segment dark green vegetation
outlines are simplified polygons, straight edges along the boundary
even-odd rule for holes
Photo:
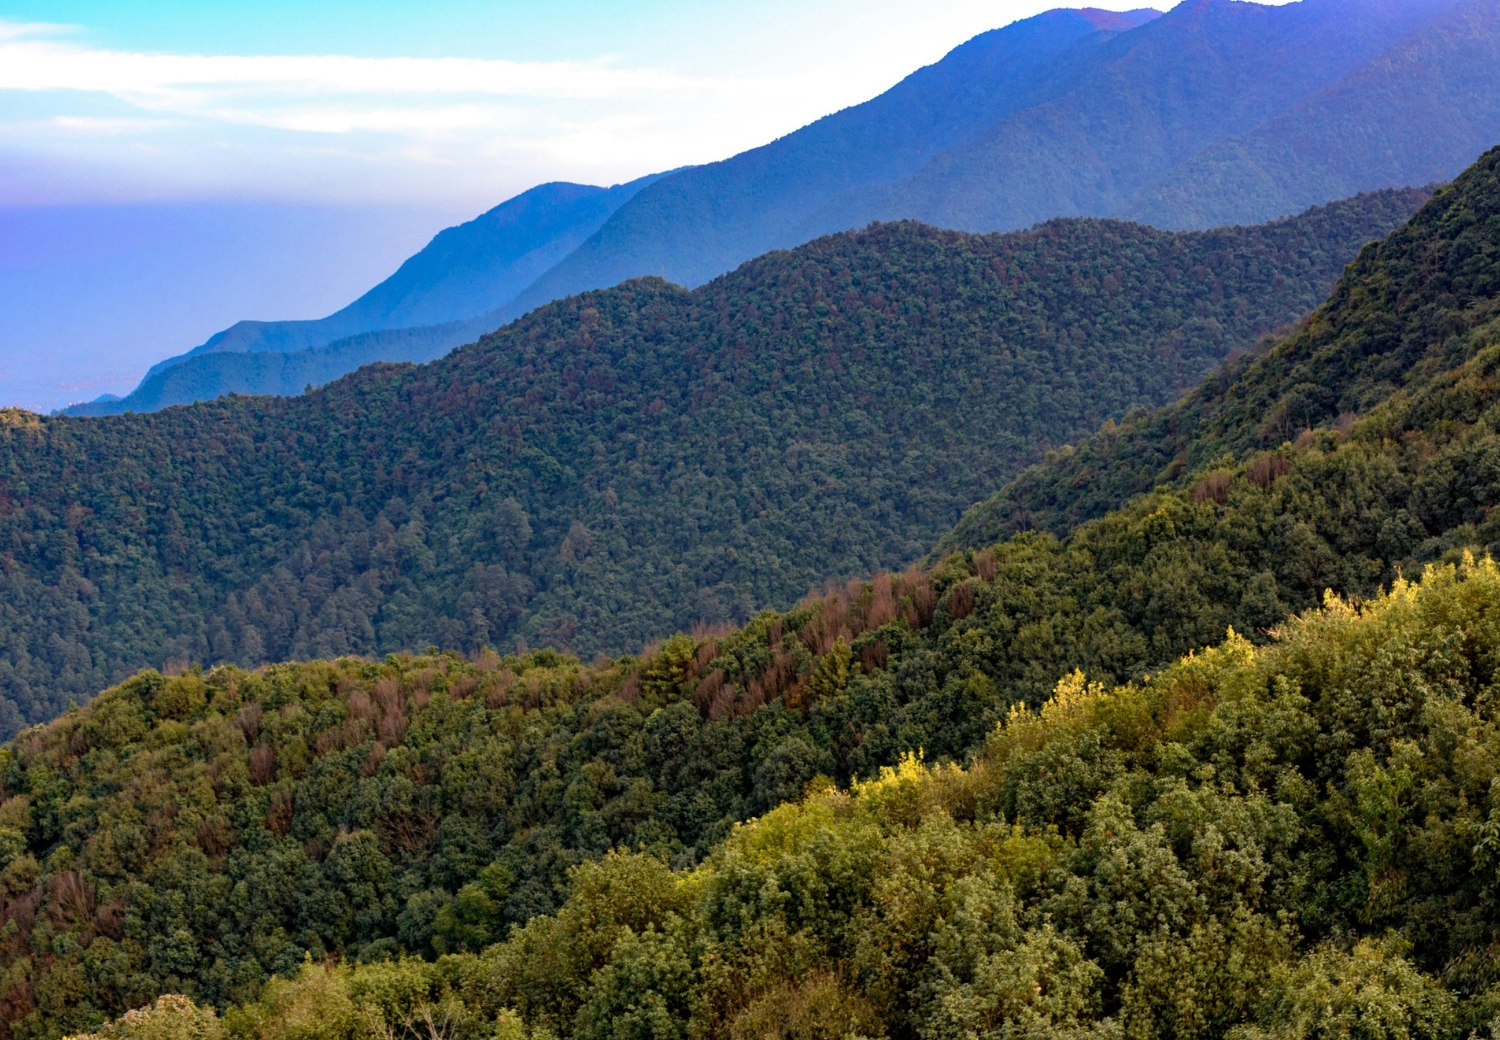
[[[1423,445],[1404,432],[1403,422],[1421,429],[1433,425],[1429,412],[1450,407],[1441,403],[1451,381],[1484,380],[1483,350],[1495,341],[1494,321],[1500,316],[1500,159],[1492,150],[1470,169],[1461,185],[1444,192],[1402,229],[1363,250],[1324,307],[1304,322],[1300,330],[1262,357],[1246,356],[1224,367],[1179,402],[1155,412],[1139,412],[1028,470],[995,496],[971,509],[943,547],[986,545],[1017,530],[1040,529],[1060,534],[1157,485],[1181,486],[1218,463],[1246,458],[1257,450],[1274,449],[1308,428],[1334,426],[1377,451],[1416,450],[1411,470],[1430,470],[1429,480],[1454,467],[1470,471],[1479,502],[1495,502],[1495,487],[1486,482],[1489,452],[1467,443],[1451,447],[1441,460],[1422,460]],[[1456,517],[1432,512],[1418,499],[1399,503],[1431,529],[1449,528]],[[1376,405],[1388,401],[1381,424],[1359,421]],[[1373,516],[1391,513],[1396,500],[1367,508]],[[1483,407],[1484,392],[1475,392],[1474,407]],[[1477,413],[1465,411],[1460,419],[1471,423]],[[1454,436],[1445,425],[1433,432]]]
[[[1313,0],[1273,7],[1223,0],[1193,0],[1159,17],[1153,12],[1054,11],[983,34],[871,100],[731,158],[567,204],[554,241],[535,218],[498,238],[459,237],[487,241],[509,265],[505,279],[468,279],[469,252],[460,255],[454,276],[428,269],[444,255],[429,249],[412,261],[440,287],[401,312],[401,321],[474,321],[483,310],[490,327],[563,296],[655,274],[694,287],[754,256],[876,220],[910,219],[970,231],[1008,230],[1070,215],[1123,218],[1166,228],[1196,228],[1263,221],[1361,191],[1448,179],[1500,136],[1500,14],[1492,0]],[[451,330],[409,330],[374,341],[349,341],[282,366],[227,356],[164,380],[159,373],[123,402],[102,402],[94,411],[141,410],[230,391],[295,392],[375,356],[418,361],[459,340]],[[201,349],[234,350],[312,346],[298,335],[315,330],[329,343],[327,322],[242,325]],[[354,305],[337,335],[395,326],[383,309]],[[383,308],[404,284],[398,277],[370,294]],[[526,210],[526,195],[501,208]]]
[[[1488,563],[1440,570],[1358,609],[1336,600],[1260,650],[1235,637],[1142,683],[1110,688],[1071,675],[1040,710],[1014,709],[966,767],[926,767],[913,756],[844,792],[825,786],[734,831],[697,867],[672,870],[651,853],[616,853],[575,870],[568,901],[479,953],[334,965],[311,962],[220,1016],[175,997],[108,1029],[103,1037],[482,1038],[860,1040],[969,1037],[1390,1038],[1461,1040],[1500,1028],[1500,702],[1500,570]],[[349,879],[353,901],[312,903],[321,918],[356,927],[392,885],[380,868],[377,833],[349,831],[298,881],[314,900],[319,882]],[[444,912],[454,922],[485,919],[491,894],[513,883],[504,867],[485,868]],[[171,892],[190,904],[213,895],[191,887]],[[70,909],[97,897],[76,880]],[[65,725],[53,740],[82,737]]]
[[[976,237],[899,224],[836,237],[763,259],[692,293],[652,280],[561,302],[429,367],[373,367],[303,399],[234,399],[147,415],[83,420],[9,414],[0,434],[0,731],[44,718],[139,668],[175,659],[245,663],[420,648],[543,645],[622,652],[666,631],[747,617],[758,607],[786,605],[829,575],[867,574],[918,558],[973,500],[1057,444],[1135,403],[1168,401],[1231,351],[1315,305],[1362,243],[1401,223],[1423,196],[1387,191],[1334,205],[1279,224],[1176,236],[1113,222],[1058,222],[1021,235]]]
[[[431,656],[139,676],[11,745],[3,768],[5,1024],[12,1036],[52,1036],[175,990],[223,1011],[222,1019],[176,1000],[118,1026],[114,1035],[383,1036],[430,1016],[453,1036],[681,1037],[1238,1036],[1470,1037],[1500,1017],[1500,909],[1495,900],[1500,807],[1500,569],[1464,560],[1380,596],[1394,569],[1493,543],[1500,413],[1500,153],[1496,150],[1356,266],[1306,326],[1217,392],[1220,399],[1285,398],[1302,366],[1358,346],[1360,364],[1330,374],[1330,394],[1359,394],[1365,414],[1313,425],[1267,451],[1256,441],[1266,415],[1221,406],[1207,467],[1060,536],[1035,533],[947,556],[930,570],[857,582],[724,633],[676,637],[638,657],[586,667],[548,651],[519,658]],[[1328,586],[1368,599],[1310,612]],[[1189,648],[1223,641],[1219,649],[1172,663]],[[336,951],[342,966],[297,966]]]

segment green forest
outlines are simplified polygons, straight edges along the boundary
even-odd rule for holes
[[[93,1037],[518,1038],[800,1038],[836,1040],[977,1037],[1470,1037],[1500,1029],[1500,911],[1495,903],[1500,854],[1500,719],[1494,694],[1500,657],[1500,569],[1487,561],[1440,568],[1357,607],[1339,599],[1295,619],[1262,649],[1235,635],[1140,682],[1110,688],[1074,672],[1038,710],[1015,705],[965,766],[924,763],[916,754],[844,789],[816,780],[806,795],[735,828],[699,864],[674,867],[653,851],[617,851],[572,870],[568,900],[478,952],[305,962],[223,1013],[180,995],[163,997]],[[357,830],[342,837],[324,862],[341,877],[368,867],[376,839]],[[319,907],[358,928],[361,911],[384,893],[389,876],[367,872],[353,902]],[[477,911],[511,879],[491,866],[452,905]]]
[[[339,1037],[943,1040],[952,1037],[1486,1037],[1500,1030],[1500,573],[1494,504],[1500,500],[1500,149],[1496,149],[1349,268],[1328,300],[1290,335],[1231,365],[1174,406],[1129,418],[1046,460],[968,515],[925,566],[832,584],[745,624],[680,632],[631,656],[585,662],[555,650],[400,653],[254,668],[181,666],[142,672],[0,751],[0,1038]]]
[[[302,398],[233,398],[150,414],[86,420],[0,413],[0,720],[0,736],[49,718],[144,667],[259,663],[350,654],[552,647],[583,655],[628,653],[675,630],[746,622],[758,609],[788,607],[825,578],[865,576],[921,558],[967,507],[1057,446],[1138,405],[1168,403],[1231,353],[1316,307],[1361,245],[1401,224],[1428,194],[1400,190],[1366,195],[1267,226],[1175,235],[1112,221],[1057,221],[1017,235],[970,236],[907,224],[879,225],[766,257],[691,293],[652,279],[559,302],[429,366],[376,365]]]

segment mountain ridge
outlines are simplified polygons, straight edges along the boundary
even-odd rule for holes
[[[665,629],[746,617],[757,605],[789,601],[823,578],[896,565],[922,555],[977,497],[1042,452],[1136,402],[1169,400],[1226,355],[1315,305],[1360,244],[1401,222],[1424,194],[1389,191],[1329,206],[1270,226],[1172,235],[1114,221],[1063,221],[1013,235],[973,236],[907,224],[883,225],[763,257],[692,292],[652,278],[549,305],[476,344],[423,367],[383,365],[350,375],[305,398],[237,398],[131,417],[44,420],[0,437],[0,544],[9,546],[0,602],[0,623],[17,652],[0,670],[15,722],[47,712],[66,688],[86,693],[104,661],[128,667],[169,658],[252,661],[428,645],[568,645],[583,653],[627,647]]]
[[[760,253],[877,220],[908,219],[973,231],[1020,228],[1059,215],[1111,216],[1179,228],[1256,222],[1378,186],[1443,180],[1500,136],[1499,13],[1483,0],[1306,0],[1274,8],[1244,3],[1181,5],[1164,15],[1142,11],[1110,16],[1058,10],[979,35],[877,97],[729,159],[660,176],[634,194],[548,269],[493,308],[474,303],[452,317],[499,326],[552,299],[652,273],[694,287]],[[445,336],[415,329],[382,340],[389,353],[428,358]],[[333,351],[291,367],[321,375],[368,357],[353,346],[344,362]],[[158,385],[128,404],[100,404],[95,412],[171,403]],[[247,361],[234,386],[255,389],[261,363]]]
[[[931,566],[828,586],[786,611],[763,611],[743,627],[676,635],[634,656],[586,664],[549,650],[504,657],[488,652],[141,674],[0,751],[0,847],[5,885],[0,1035],[48,1038],[141,1007],[88,1040],[377,1036],[428,1020],[470,1040],[779,1035],[909,1040],[985,1033],[1316,1038],[1323,1028],[1436,1040],[1481,1034],[1500,1020],[1493,883],[1499,816],[1500,567],[1475,555],[1500,537],[1500,147],[1351,265],[1313,316],[1263,355],[1213,376],[1188,473],[1058,536],[1033,532],[948,554]],[[1328,394],[1365,402],[1347,422],[1330,399],[1266,444],[1264,400],[1282,401],[1323,366],[1343,372]],[[634,288],[682,302],[685,292],[651,281]],[[608,292],[577,301],[605,315]],[[1183,406],[1156,413],[1168,435]]]
[[[465,223],[442,230],[391,275],[346,306],[324,318],[299,321],[241,321],[187,352],[153,365],[136,389],[119,399],[103,398],[61,410],[64,415],[97,415],[149,409],[220,395],[206,390],[221,384],[225,391],[265,390],[253,367],[268,362],[216,363],[228,367],[224,376],[197,374],[195,388],[186,395],[172,391],[183,375],[167,376],[170,369],[210,354],[303,353],[302,359],[288,363],[308,376],[290,391],[299,394],[307,383],[323,383],[357,367],[353,360],[427,360],[492,329],[488,315],[569,251],[629,197],[661,175],[653,174],[609,189],[556,181],[530,189]],[[312,351],[323,351],[316,362]],[[372,347],[382,356],[369,356]]]

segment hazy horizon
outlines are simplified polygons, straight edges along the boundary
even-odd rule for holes
[[[132,5],[16,0],[0,18],[0,232],[0,403],[45,411],[132,387],[150,364],[191,348],[235,320],[309,318],[332,312],[378,281],[435,234],[539,183],[559,179],[606,185],[678,166],[714,161],[780,137],[824,115],[866,100],[975,35],[1058,6],[1037,0],[955,0],[917,10],[894,0],[779,2],[726,11],[664,0],[623,10],[591,0],[551,5],[444,2],[422,8],[331,2],[312,12],[281,2],[203,12],[185,0],[148,0]],[[1101,0],[1088,6],[1125,10],[1151,6],[1127,0]],[[221,225],[222,215],[237,210],[256,217]]]

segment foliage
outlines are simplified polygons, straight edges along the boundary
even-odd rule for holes
[[[967,768],[906,760],[847,790],[825,789],[736,828],[700,866],[671,871],[652,856],[613,855],[585,868],[564,905],[476,955],[303,969],[221,1017],[226,1037],[430,1035],[382,1033],[418,1006],[448,1007],[445,1036],[654,1037],[948,1038],[953,1037],[1393,1037],[1456,1040],[1494,1028],[1500,924],[1489,845],[1500,808],[1500,704],[1493,695],[1500,654],[1500,568],[1488,559],[1441,567],[1360,605],[1332,598],[1259,648],[1236,635],[1141,682],[1112,687],[1070,676],[1040,710],[1016,706]],[[1055,767],[1071,759],[1094,767],[1085,774]]]
[[[1363,250],[1326,304],[1306,319],[1299,330],[1258,356],[1245,356],[1226,366],[1170,408],[1134,414],[1072,447],[1062,449],[971,510],[943,545],[983,546],[1015,530],[1040,529],[1061,534],[1158,485],[1185,487],[1228,453],[1242,459],[1257,451],[1274,450],[1309,429],[1330,426],[1346,431],[1356,420],[1399,390],[1423,391],[1429,381],[1459,366],[1494,339],[1493,330],[1484,331],[1500,312],[1500,265],[1494,252],[1500,239],[1500,148],[1488,152],[1397,232]],[[1280,477],[1279,462],[1270,457],[1254,479],[1265,485]],[[1219,499],[1217,489],[1205,484],[1201,495]],[[1411,419],[1425,427],[1429,416],[1418,413]],[[1470,423],[1472,411],[1451,418]]]

